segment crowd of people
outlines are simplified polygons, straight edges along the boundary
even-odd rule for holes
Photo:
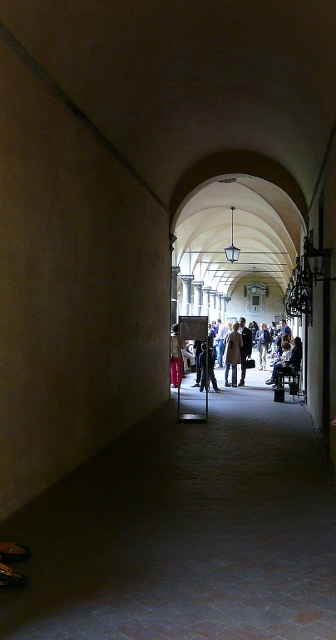
[[[292,338],[292,331],[284,319],[277,325],[274,321],[269,325],[261,322],[260,327],[254,320],[247,327],[245,317],[240,317],[239,321],[222,323],[220,319],[211,322],[208,326],[208,341],[179,341],[178,324],[173,325],[171,339],[171,385],[177,389],[189,370],[196,372],[196,379],[192,387],[197,387],[201,393],[211,381],[214,391],[220,392],[215,374],[215,369],[224,368],[224,381],[225,387],[245,386],[246,371],[254,347],[258,351],[259,357],[259,370],[266,370],[268,357],[272,368],[272,374],[265,384],[276,386],[276,379],[278,371],[299,371],[302,357],[302,343],[300,337]],[[240,379],[238,383],[238,375],[237,365],[240,365]]]

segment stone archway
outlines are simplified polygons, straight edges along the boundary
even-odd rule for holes
[[[256,278],[269,288],[271,301],[277,306],[277,314],[281,311],[283,294],[289,281],[306,228],[305,218],[306,204],[298,186],[288,172],[275,163],[255,154],[245,154],[242,164],[246,170],[254,160],[259,169],[259,174],[243,173],[223,173],[215,175],[194,187],[183,199],[177,207],[170,229],[176,238],[173,255],[175,274],[179,271],[181,278],[177,294],[181,296],[182,281],[195,282],[195,297],[200,310],[199,291],[203,287],[205,296],[210,292],[218,294],[217,307],[222,315],[224,308],[220,301],[220,296],[226,297],[226,301],[242,291],[247,282]],[[175,203],[182,196],[184,188],[200,175],[206,176],[212,166],[220,161],[217,156],[213,163],[200,163],[196,172],[190,171],[188,179],[182,180],[175,191]],[[234,233],[235,243],[241,250],[239,261],[233,264],[227,263],[223,249],[231,244],[231,209],[234,205]],[[234,167],[242,154],[235,154]],[[192,298],[188,303],[192,311]],[[226,165],[230,158],[226,155]],[[273,179],[267,181],[266,176]]]

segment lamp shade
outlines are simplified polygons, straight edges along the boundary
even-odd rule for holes
[[[325,251],[312,248],[307,250],[304,256],[309,270],[312,275],[316,278],[322,275],[323,271],[325,255]]]
[[[231,246],[224,249],[227,260],[233,263],[237,261],[238,261],[240,253],[241,250],[232,244]]]

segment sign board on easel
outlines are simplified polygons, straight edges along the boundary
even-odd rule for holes
[[[179,328],[179,341],[194,341],[194,340],[206,342],[208,347],[208,316],[179,316],[179,320],[178,324]],[[208,417],[208,385],[206,385],[206,413],[205,417],[198,414],[188,414],[180,415],[180,384],[178,390],[178,422],[205,422]],[[208,358],[206,358],[206,367],[208,368]],[[208,379],[208,370],[206,372],[206,379]]]

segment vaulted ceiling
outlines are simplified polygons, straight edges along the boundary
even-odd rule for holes
[[[230,207],[235,206],[235,239],[242,252],[256,252],[255,261],[279,265],[274,277],[283,288],[290,274],[305,226],[304,222],[315,189],[336,114],[336,3],[330,0],[293,0],[289,3],[279,0],[215,0],[210,3],[199,0],[187,3],[180,0],[60,0],[1,0],[0,16],[2,24],[116,148],[172,213],[172,230],[178,238],[176,254],[181,261],[188,251],[199,251],[215,262],[215,253],[231,242]],[[188,253],[196,263],[201,263],[200,255]]]
[[[195,279],[226,293],[231,293],[236,283],[243,277],[247,277],[253,273],[253,280],[261,281],[269,287],[275,281],[284,292],[292,271],[300,244],[300,229],[304,224],[290,198],[276,186],[253,176],[237,175],[222,176],[206,185],[201,185],[182,207],[176,228],[175,259],[182,272],[195,274]],[[231,245],[232,240],[241,250],[239,261],[233,264],[227,262],[223,249]]]

